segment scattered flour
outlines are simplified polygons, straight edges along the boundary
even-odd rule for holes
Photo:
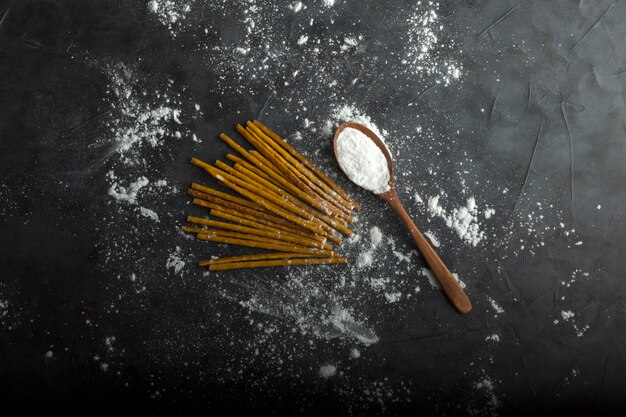
[[[402,293],[400,292],[396,292],[394,293],[386,293],[384,294],[386,299],[389,303],[393,303],[397,302],[401,299],[402,295]]]
[[[297,1],[288,6],[294,13],[297,13],[306,8],[301,1]]]
[[[440,289],[440,285],[436,277],[430,269],[426,268],[421,268],[419,272],[420,275],[426,277],[428,280],[430,285],[434,288]],[[458,274],[452,272],[452,276],[456,279],[459,284],[460,288],[466,288],[466,284],[462,281],[459,279]]]
[[[475,384],[475,389],[483,391],[487,394],[487,410],[483,410],[478,414],[483,415],[488,415],[496,416],[499,414],[496,412],[500,405],[499,401],[495,394],[494,384],[491,378],[486,377],[481,380]],[[470,415],[477,415],[477,413],[471,410]],[[491,413],[485,413],[488,409]]]
[[[341,124],[349,121],[359,123],[365,126],[377,135],[380,139],[384,141],[387,134],[387,132],[378,128],[372,121],[370,117],[356,107],[351,105],[342,105],[334,108],[332,113],[330,119],[325,122],[322,132],[325,136],[330,136],[333,134],[333,130]]]
[[[144,207],[140,207],[140,211],[141,215],[152,220],[156,222],[160,221],[157,213],[150,209]]]
[[[419,76],[423,74],[437,76],[436,82],[447,85],[460,78],[462,74],[460,65],[452,61],[439,59],[438,53],[441,46],[439,36],[443,28],[438,13],[439,3],[433,2],[416,2],[415,10],[408,14],[407,23],[409,29],[405,36],[405,49],[403,58],[401,62],[412,75]]]
[[[433,246],[438,248],[439,246],[440,248],[440,242],[432,231],[428,231],[423,234],[430,240],[430,241]]]
[[[349,335],[353,337],[364,345],[367,346],[377,343],[380,339],[373,331],[363,328],[363,326],[355,321],[350,312],[346,309],[336,309],[329,318],[328,322],[332,325],[334,329],[345,335]]]
[[[185,266],[185,262],[182,258],[181,252],[181,248],[177,245],[175,251],[170,254],[166,262],[166,269],[173,269],[176,275],[180,274]]]
[[[449,212],[441,205],[441,195],[436,195],[428,199],[427,207],[432,217],[438,217],[444,220],[447,227],[451,228],[464,242],[470,245],[475,246],[486,237],[486,234],[480,230],[480,226],[477,207],[474,197],[468,198],[465,206],[458,207]]]
[[[572,311],[568,311],[562,310],[561,312],[561,316],[564,321],[567,321],[575,316],[575,315]]]
[[[485,342],[486,341],[500,342],[500,338],[498,334],[493,334],[488,336],[485,338]]]
[[[319,373],[320,377],[327,379],[335,375],[337,370],[336,366],[335,366],[331,364],[327,364],[329,365],[324,365],[320,367]]]
[[[195,0],[150,0],[148,3],[148,7],[149,11],[155,14],[160,22],[170,30],[172,36],[176,36],[178,26],[190,11],[191,7]]]
[[[264,290],[257,292],[247,300],[238,302],[252,312],[259,312],[270,316],[277,317],[284,321],[292,321],[300,330],[302,334],[312,335],[321,339],[343,338],[356,340],[366,346],[377,343],[379,339],[375,332],[364,321],[355,319],[350,308],[344,306],[342,298],[336,293],[331,295],[320,289],[318,280],[320,272],[309,269],[290,270],[288,281],[279,283],[270,282]]]
[[[141,189],[150,183],[146,177],[142,176],[135,181],[131,183],[126,187],[121,186],[117,183],[113,183],[109,189],[108,194],[116,200],[125,202],[131,204],[136,204],[138,194]]]
[[[491,306],[496,313],[495,316],[497,317],[498,314],[501,314],[505,312],[503,308],[496,303],[496,301],[489,297],[488,296],[488,301],[489,301]]]
[[[380,245],[382,241],[383,237],[381,230],[377,226],[373,226],[369,231],[370,239],[370,246],[368,250],[362,251],[359,255],[357,262],[357,268],[361,269],[372,265],[374,258],[374,254],[377,249]]]
[[[459,278],[458,274],[456,273],[452,273],[452,275],[456,280],[459,284],[461,288],[465,289],[466,288],[466,284],[462,281]]]
[[[165,137],[179,137],[180,133],[171,128],[172,123],[181,125],[180,118],[181,110],[171,107],[172,102],[167,95],[160,95],[162,104],[152,105],[146,105],[144,93],[137,88],[134,71],[131,67],[119,65],[109,68],[110,85],[109,92],[113,98],[111,105],[114,117],[108,125],[114,134],[114,139],[116,146],[115,150],[125,158],[121,159],[130,166],[137,163],[133,155],[124,155],[146,143],[153,147],[159,146]]]
[[[421,275],[426,277],[428,280],[430,285],[434,288],[440,288],[439,284],[436,278],[432,272],[432,271],[427,268],[421,268],[420,273]]]
[[[360,42],[363,38],[362,36],[357,37],[359,38],[352,37],[348,37],[344,38],[344,43],[340,47],[341,51],[345,52],[346,51],[350,49],[358,46]]]

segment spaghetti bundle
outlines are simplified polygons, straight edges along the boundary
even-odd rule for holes
[[[340,245],[342,236],[351,236],[352,212],[360,208],[357,202],[311,162],[260,121],[248,122],[245,127],[237,124],[236,130],[255,149],[247,150],[225,134],[218,136],[238,154],[228,154],[226,158],[232,165],[219,161],[212,165],[194,157],[190,162],[203,169],[221,185],[232,191],[235,195],[193,183],[187,191],[196,205],[207,208],[215,219],[190,216],[186,219],[192,226],[182,226],[183,232],[192,233],[200,240],[268,250],[272,252],[217,258],[199,261],[199,265],[214,271],[279,266],[334,264],[347,263],[347,259],[334,250],[331,242]]]

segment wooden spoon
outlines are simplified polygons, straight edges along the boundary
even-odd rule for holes
[[[389,190],[377,195],[385,201],[400,217],[408,229],[414,240],[420,252],[424,258],[451,302],[460,313],[465,314],[471,311],[472,307],[471,302],[455,278],[435,251],[429,242],[413,222],[404,208],[398,197],[395,186],[395,178],[392,158],[387,148],[384,143],[376,134],[366,127],[358,123],[352,122],[346,122],[335,131],[333,146],[336,159],[339,161],[337,146],[338,139],[342,131],[347,128],[355,129],[361,132],[365,135],[381,150],[387,161],[387,165],[389,169]],[[340,168],[343,170],[340,163]]]

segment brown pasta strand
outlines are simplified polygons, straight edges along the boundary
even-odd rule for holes
[[[269,249],[284,252],[307,253],[312,253],[320,255],[325,255],[331,257],[338,255],[335,251],[312,248],[290,244],[289,245],[285,244],[269,243],[258,241],[220,236],[214,234],[198,233],[197,238],[201,240],[211,241],[221,243],[225,243],[239,246],[243,246],[264,249]]]
[[[275,238],[270,238],[254,234],[242,233],[238,232],[204,228],[184,226],[180,227],[184,232],[204,235],[238,239],[261,242],[269,244],[292,245],[300,247],[308,247],[308,246],[297,244],[297,243],[282,241],[277,242]]]
[[[239,262],[250,261],[255,261],[277,259],[285,259],[306,258],[315,257],[314,254],[302,253],[274,252],[270,253],[265,253],[245,255],[225,257],[216,258],[207,260],[202,260],[198,262],[198,266],[205,267],[214,264],[219,264]],[[325,255],[321,255],[318,257],[326,257]]]
[[[287,266],[309,265],[332,264],[346,264],[348,259],[339,257],[334,257],[330,258],[315,258],[293,259],[268,260],[264,261],[238,262],[209,264],[209,270],[213,271],[232,270],[237,269],[266,267]]]

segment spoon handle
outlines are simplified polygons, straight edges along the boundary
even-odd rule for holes
[[[386,200],[389,205],[401,218],[410,232],[420,252],[439,282],[443,290],[457,310],[463,314],[471,312],[472,306],[470,301],[458,282],[435,251],[429,242],[413,222],[396,195]]]

